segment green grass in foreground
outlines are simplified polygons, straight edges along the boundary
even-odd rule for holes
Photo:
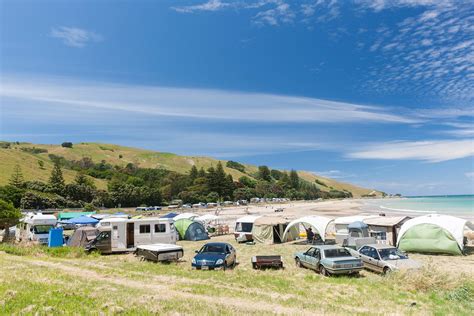
[[[0,314],[31,313],[49,314],[53,313],[80,314],[118,313],[131,314],[248,314],[252,313],[267,314],[275,312],[286,314],[317,313],[340,314],[408,314],[435,314],[470,315],[474,307],[474,281],[472,276],[448,274],[430,265],[415,274],[397,273],[384,277],[368,272],[363,272],[360,277],[341,277],[325,278],[309,270],[296,268],[292,263],[292,253],[306,247],[293,245],[255,246],[237,245],[239,264],[234,271],[193,271],[190,267],[193,250],[199,248],[201,243],[181,242],[186,251],[182,263],[158,264],[151,262],[141,262],[131,255],[89,256],[77,249],[60,248],[53,250],[43,247],[18,248],[11,246],[0,245],[0,250],[14,255],[0,254]],[[255,271],[250,267],[250,256],[256,253],[282,253],[286,270]],[[230,237],[222,237],[218,239],[229,241]]]

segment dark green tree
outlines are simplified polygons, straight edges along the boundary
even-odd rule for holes
[[[291,170],[289,178],[290,178],[290,185],[293,189],[298,190],[300,186],[300,182],[298,174],[295,170]]]
[[[4,242],[8,241],[9,237],[10,227],[15,225],[21,217],[21,213],[19,209],[15,208],[13,204],[1,199],[0,200],[0,229],[4,229],[4,236],[2,240]]]
[[[258,179],[261,180],[270,182],[272,180],[270,171],[268,167],[266,166],[259,166],[258,169]]]
[[[10,185],[18,188],[22,188],[24,184],[24,180],[21,168],[17,163],[14,168],[11,176],[9,182]]]
[[[55,164],[48,182],[51,192],[53,192],[60,195],[64,194],[65,188],[65,183],[61,169],[59,163],[55,163]]]
[[[76,176],[74,182],[76,183],[74,184],[86,186],[91,188],[94,189],[96,188],[94,181],[90,178],[86,176],[83,172],[79,172]]]
[[[192,182],[197,178],[198,178],[199,174],[198,176],[198,170],[196,166],[194,164],[191,168],[189,175],[191,182]]]
[[[258,182],[246,176],[243,176],[239,178],[239,182],[245,186],[247,187],[254,188]]]

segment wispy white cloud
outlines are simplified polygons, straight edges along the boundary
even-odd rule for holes
[[[61,39],[65,45],[73,47],[81,48],[85,46],[91,42],[98,42],[103,40],[102,36],[94,32],[79,28],[73,27],[60,26],[51,29],[50,36]]]
[[[399,160],[420,160],[430,162],[439,162],[469,157],[474,155],[474,139],[463,139],[461,140],[438,140],[416,141],[403,141],[383,143],[373,144],[364,147],[348,154],[349,158],[366,159]]]
[[[356,175],[352,173],[348,173],[338,170],[328,170],[326,171],[314,171],[314,174],[324,177],[335,179],[351,178],[356,176]]]
[[[474,2],[463,1],[378,1],[380,10],[388,8],[407,6],[422,6],[423,10],[416,15],[406,18],[396,25],[393,29],[378,33],[373,39],[370,48],[370,52],[377,55],[369,72],[370,79],[362,84],[363,88],[386,95],[391,93],[429,97],[434,97],[455,104],[471,103],[474,99],[474,89],[472,89],[474,77],[474,12]],[[363,2],[368,6],[377,4],[371,1]],[[472,104],[467,104],[466,108],[472,108]]]
[[[231,6],[231,4],[229,3],[225,3],[219,0],[209,0],[207,2],[195,5],[185,6],[180,6],[172,7],[172,9],[180,13],[192,13],[206,11],[217,11]]]
[[[420,119],[389,112],[380,107],[363,105],[312,98],[255,93],[248,93],[217,90],[173,88],[124,85],[78,81],[70,81],[66,79],[42,78],[36,78],[32,77],[24,78],[4,76],[0,92],[0,96],[19,99],[39,101],[62,107],[94,108],[162,116],[241,121],[268,122],[318,122],[331,123],[345,122],[406,123],[418,123]]]
[[[474,172],[467,172],[466,171],[465,176],[471,179],[474,179]]]

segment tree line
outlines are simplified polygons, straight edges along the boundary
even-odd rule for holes
[[[8,185],[0,186],[0,199],[22,209],[66,208],[81,208],[92,209],[100,207],[133,207],[141,205],[162,205],[179,198],[184,203],[215,202],[229,200],[249,200],[254,197],[267,198],[311,199],[352,197],[351,192],[333,190],[326,192],[320,190],[316,184],[301,179],[296,171],[285,172],[260,166],[255,174],[247,174],[235,180],[231,174],[227,174],[220,162],[206,169],[192,166],[188,173],[183,174],[163,169],[141,168],[131,162],[124,166],[112,165],[104,161],[97,163],[86,157],[76,161],[71,161],[59,156],[48,155],[54,165],[48,181],[25,181],[20,166],[15,167]],[[64,168],[77,171],[76,177],[72,182],[66,183],[62,172]],[[101,189],[95,185],[94,178],[107,180],[107,189]],[[237,170],[245,171],[244,166],[235,162],[231,162],[226,165]]]

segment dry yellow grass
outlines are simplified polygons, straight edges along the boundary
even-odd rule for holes
[[[179,263],[161,264],[140,261],[132,255],[89,256],[74,258],[62,258],[46,256],[16,256],[0,253],[0,298],[0,304],[6,314],[26,312],[34,314],[53,308],[54,313],[98,314],[103,313],[150,314],[292,314],[419,314],[468,315],[473,307],[474,280],[472,274],[461,277],[443,270],[446,266],[421,271],[413,275],[396,274],[386,277],[364,271],[360,277],[323,277],[310,270],[297,268],[293,263],[293,252],[308,248],[306,245],[283,244],[279,245],[254,245],[236,244],[230,236],[220,236],[212,239],[231,243],[237,248],[239,265],[233,270],[223,271],[192,271],[190,264],[195,249],[199,249],[204,242],[179,242],[185,249],[185,256]],[[250,257],[256,254],[282,254],[286,269],[257,271],[251,268]],[[452,257],[453,263],[460,262],[467,257]],[[432,256],[418,256],[425,262],[432,260]]]

